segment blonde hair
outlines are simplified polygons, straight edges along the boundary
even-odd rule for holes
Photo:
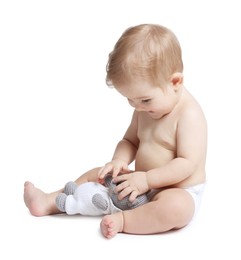
[[[137,26],[128,28],[119,39],[115,45],[113,51],[109,54],[109,58],[106,69],[107,73],[106,82],[108,86],[119,86],[127,84],[137,80],[143,80],[155,85],[160,86],[164,79],[166,82],[172,74],[176,72],[183,72],[183,66],[181,48],[178,40],[174,33],[167,28],[159,25],[151,24],[142,24]]]

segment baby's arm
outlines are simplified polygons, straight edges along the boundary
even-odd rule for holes
[[[114,178],[115,182],[119,183],[116,188],[116,190],[119,194],[120,199],[130,195],[130,200],[132,201],[139,195],[144,193],[148,190],[157,189],[168,186],[174,185],[188,179],[189,177],[194,176],[197,182],[203,180],[203,176],[197,176],[199,172],[204,172],[206,154],[207,138],[207,130],[206,121],[201,111],[196,108],[192,109],[189,109],[178,123],[177,130],[177,150],[176,152],[177,156],[162,167],[152,169],[146,172],[135,172],[128,174],[120,175]]]
[[[207,127],[205,118],[201,110],[197,107],[193,107],[193,109],[188,109],[183,113],[181,118],[178,123],[177,130],[177,156],[163,167],[152,169],[147,172],[147,182],[149,188],[158,188],[162,187],[176,184],[188,178],[199,171],[204,171],[206,155],[207,143]]]
[[[108,163],[103,167],[100,170],[98,174],[99,178],[103,180],[106,174],[112,172],[112,176],[115,177],[120,173],[129,173],[130,171],[128,167],[128,166],[135,158],[135,157],[139,143],[139,141],[137,137],[137,113],[135,112],[134,111],[133,116],[130,125],[127,130],[122,140],[118,143],[113,156],[112,161]]]

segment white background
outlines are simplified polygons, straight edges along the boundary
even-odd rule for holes
[[[78,259],[88,258],[95,259],[136,259],[142,257],[162,259],[219,259],[240,259],[241,255],[239,247],[241,227],[239,182],[240,168],[240,116],[241,106],[240,97],[241,23],[239,1],[205,1],[153,0],[143,1],[139,0],[117,1],[99,0],[85,1],[15,1],[8,0],[0,2],[0,148],[1,216],[0,224],[1,242],[0,259]],[[93,167],[102,165],[110,160],[116,144],[128,126],[132,111],[125,99],[114,90],[105,86],[105,68],[108,56],[118,38],[126,28],[141,23],[157,23],[169,27],[178,37],[183,50],[185,85],[199,101],[207,117],[209,128],[209,140],[207,164],[208,183],[202,206],[196,222],[183,230],[160,235],[142,236],[119,234],[112,240],[107,240],[102,237],[99,230],[100,218],[93,218],[78,216],[70,217],[56,216],[37,218],[30,215],[23,202],[23,182],[29,180],[45,191],[49,192],[61,188],[67,181],[76,179],[80,174]]]

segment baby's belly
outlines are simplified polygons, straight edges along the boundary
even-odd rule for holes
[[[138,151],[136,155],[135,166],[135,171],[147,171],[156,168],[162,167],[175,158],[175,153],[163,147],[159,146],[140,145]],[[186,187],[198,184],[205,182],[205,164],[203,163],[197,168],[196,172],[192,174],[193,175],[175,185],[172,186],[174,187]]]
[[[155,145],[151,146],[152,145],[140,145],[136,155],[135,166],[135,170],[138,171],[147,171],[151,169],[160,167],[165,165],[174,158],[174,155],[173,151],[168,150],[163,147]]]

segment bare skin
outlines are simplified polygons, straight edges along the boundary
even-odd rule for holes
[[[57,214],[61,213],[57,208],[55,203],[55,199],[59,193],[63,192],[63,188],[52,193],[46,193],[34,186],[34,184],[28,181],[24,183],[24,201],[31,214],[38,217],[49,215]],[[97,182],[98,180],[98,175],[97,175],[100,169],[101,168],[95,168],[91,170],[80,176],[75,182],[79,185],[86,182],[90,181]]]
[[[195,209],[193,200],[191,196],[184,190],[175,188],[176,189],[168,189],[165,191],[159,193],[151,202],[132,210],[126,211],[104,216],[100,224],[102,233],[106,238],[113,238],[117,233],[144,234],[149,234],[162,233],[168,231],[172,229],[178,229],[183,227],[187,225],[190,221],[193,215]],[[143,225],[144,218],[146,223]],[[151,214],[147,214],[147,212],[151,212]]]
[[[101,168],[96,168],[80,176],[75,182],[79,184],[89,181],[101,181],[107,173],[112,172],[115,182],[123,182],[117,186],[116,190],[119,194],[120,199],[130,194],[130,201],[151,189],[166,188],[153,197],[151,202],[134,209],[104,216],[100,224],[102,235],[110,239],[120,232],[135,234],[148,234],[161,233],[173,229],[178,229],[187,225],[192,219],[195,208],[194,202],[191,196],[184,188],[205,182],[206,134],[206,122],[201,109],[196,101],[182,85],[182,75],[178,75],[167,84],[165,92],[158,87],[151,86],[142,82],[127,88],[121,87],[117,89],[129,102],[135,109],[132,120],[122,140],[117,145],[112,161]],[[55,205],[55,198],[62,190],[47,194],[37,188],[31,182],[25,182],[24,201],[31,214],[35,216],[43,216],[59,213]],[[129,171],[128,166],[135,159],[135,171]],[[121,175],[118,173],[127,173]]]
[[[124,219],[123,212],[119,212],[117,215],[117,213],[112,215],[107,215],[103,217],[101,222],[100,225],[101,230],[104,237],[108,238],[108,239],[113,237],[118,233],[123,232]]]
[[[24,183],[24,201],[31,214],[35,216],[42,216],[60,213],[53,202],[58,194],[62,191],[62,190],[49,194],[45,193],[41,190],[35,187],[33,183],[32,183],[28,181]]]
[[[192,198],[183,188],[205,182],[206,135],[206,122],[203,114],[198,104],[192,96],[185,90],[181,84],[175,88],[176,92],[169,95],[169,103],[160,102],[164,108],[160,110],[155,105],[150,109],[141,104],[138,105],[138,95],[141,86],[139,83],[138,90],[132,85],[132,91],[125,89],[120,89],[121,94],[127,97],[129,101],[136,109],[137,113],[133,117],[132,122],[124,137],[124,140],[130,140],[134,147],[138,147],[135,156],[135,162],[136,172],[140,176],[144,170],[146,174],[146,187],[153,188],[168,187],[154,197],[152,202],[130,211],[123,212],[123,219],[118,212],[114,215],[104,216],[101,224],[102,234],[108,238],[114,237],[116,233],[121,232],[139,234],[161,233],[173,229],[178,229],[187,225],[193,217],[195,206]],[[129,194],[134,194],[133,199],[139,194],[145,192],[145,184],[139,185],[136,175],[132,174],[116,177],[116,181],[126,181],[118,190],[120,199]],[[125,158],[124,162],[131,159],[124,157],[125,144],[121,144],[117,148],[114,158]],[[111,162],[104,167],[100,174],[102,176],[111,169],[115,169],[117,163]],[[146,91],[146,87],[141,96],[149,98],[158,97],[158,92]],[[189,115],[186,111],[194,111],[194,115]],[[191,121],[200,123],[193,127]],[[163,116],[162,112],[170,112]],[[176,141],[176,137],[180,139]]]

